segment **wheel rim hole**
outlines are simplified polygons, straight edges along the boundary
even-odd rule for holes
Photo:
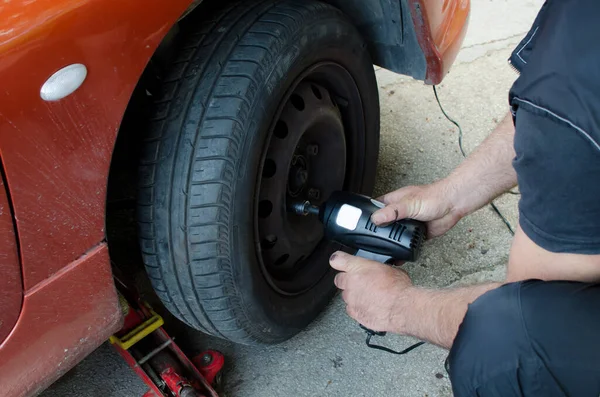
[[[267,200],[263,200],[259,202],[258,209],[258,214],[260,218],[267,218],[271,213],[273,209],[273,205],[271,201]]]
[[[295,263],[294,266],[295,264],[295,266],[299,264],[306,259],[306,256],[302,255]]]
[[[264,165],[262,174],[264,178],[270,178],[274,176],[276,172],[277,167],[275,161],[271,159],[266,159]]]
[[[305,104],[304,100],[300,95],[296,94],[292,94],[290,100],[293,106],[299,111],[303,111],[305,108]]]
[[[271,234],[264,237],[261,242],[261,248],[264,250],[269,250],[273,248],[276,244],[278,240],[277,236]]]
[[[322,95],[318,87],[314,85],[311,85],[311,87],[312,91],[316,98],[320,100],[322,99]]]
[[[286,123],[282,120],[278,120],[275,127],[274,131],[274,135],[279,138],[282,139],[286,138],[288,134],[288,127]]]
[[[289,254],[283,254],[274,262],[274,266],[280,266],[284,264],[289,258]]]

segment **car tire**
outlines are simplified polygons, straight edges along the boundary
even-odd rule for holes
[[[166,72],[142,149],[137,208],[139,240],[146,269],[155,291],[169,311],[193,328],[242,344],[270,344],[284,341],[306,327],[325,307],[334,294],[333,273],[326,260],[339,246],[322,240],[318,221],[287,213],[286,201],[307,196],[306,177],[322,184],[321,194],[312,188],[312,200],[321,204],[333,188],[368,193],[372,192],[379,145],[379,100],[373,66],[365,42],[352,24],[337,8],[315,1],[242,1],[210,15],[200,8],[182,22],[172,61]],[[294,130],[310,129],[311,133],[297,132],[294,141],[283,120],[293,120]],[[322,140],[322,152],[317,156],[315,148],[302,140]],[[313,157],[302,160],[304,151],[310,146]],[[282,234],[273,243],[271,228]],[[275,171],[271,157],[280,157]],[[283,249],[275,259],[268,254]],[[295,256],[294,263],[284,263],[291,256]],[[278,272],[272,267],[286,268]]]

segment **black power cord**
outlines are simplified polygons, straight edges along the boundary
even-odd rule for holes
[[[373,336],[385,336],[387,332],[381,332],[372,330],[362,325],[359,326],[366,331],[367,336],[366,339],[366,345],[370,348],[383,351],[389,353],[398,355],[402,355],[407,353],[424,344],[425,342],[422,341],[414,344],[405,349],[401,351],[396,351],[381,345],[372,344],[371,340]]]
[[[400,351],[396,351],[381,345],[376,345],[371,343],[371,338],[376,334],[367,331],[366,345],[370,348],[380,350],[389,353],[398,355],[402,355],[407,353],[411,351],[426,343],[421,341],[412,345],[405,349]]]
[[[433,85],[433,90],[435,98],[439,107],[445,118],[457,127],[459,132],[458,137],[458,142],[459,148],[463,157],[466,158],[467,156],[463,148],[463,132],[461,127],[459,123],[449,116],[445,111],[439,99],[436,87],[437,86]],[[498,216],[506,226],[510,233],[514,236],[514,229],[510,223],[493,202],[490,203],[492,209]],[[508,193],[518,195],[519,193],[511,191],[508,191]]]

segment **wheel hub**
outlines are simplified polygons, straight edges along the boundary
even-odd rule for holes
[[[292,158],[290,170],[288,178],[288,194],[293,197],[297,197],[304,189],[306,187],[309,176],[308,163],[307,159],[301,155],[294,154]]]

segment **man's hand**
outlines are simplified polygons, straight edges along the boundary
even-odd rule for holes
[[[387,206],[371,215],[373,222],[378,225],[386,224],[400,219],[409,218],[427,222],[428,233],[429,237],[436,237],[442,235],[450,229],[461,219],[462,215],[455,209],[451,200],[452,194],[452,189],[446,180],[442,180],[435,183],[428,185],[404,187],[395,191],[389,193],[379,198]]]
[[[412,293],[415,289],[408,275],[405,271],[377,262],[368,260],[341,252],[337,252],[330,257],[330,266],[341,272],[335,276],[335,285],[342,290],[342,297],[347,306],[346,311],[354,319],[366,327],[376,331],[387,331],[401,333],[403,329],[402,307],[412,304]]]
[[[383,331],[412,336],[449,349],[467,310],[468,305],[484,293],[499,286],[499,282],[462,288],[439,290],[431,290],[414,287],[408,275],[405,271],[381,263],[350,255],[343,252],[336,252],[330,259],[330,266],[341,272],[335,276],[335,284],[342,292],[342,297],[347,306],[346,310],[349,315],[364,326],[375,331]]]

